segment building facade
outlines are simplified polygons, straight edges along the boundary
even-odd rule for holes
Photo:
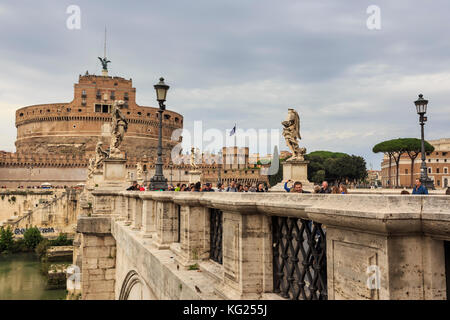
[[[437,189],[450,187],[450,138],[442,138],[444,139],[432,140],[428,140],[429,143],[434,146],[435,150],[432,152],[426,154],[426,163],[429,177],[434,181],[434,184]],[[381,179],[383,187],[411,187],[416,179],[420,177],[421,155],[420,152],[415,160],[412,169],[411,168],[412,161],[407,154],[403,154],[400,159],[399,166],[399,173],[398,184],[396,180],[397,167],[393,159],[389,176],[389,157],[385,155],[381,164]]]
[[[16,111],[17,139],[15,145],[18,154],[29,155],[43,154],[64,155],[74,155],[88,158],[94,153],[97,142],[101,139],[105,146],[109,146],[111,125],[111,107],[115,100],[121,100],[125,102],[123,112],[129,123],[127,132],[121,147],[128,157],[142,157],[155,158],[158,136],[158,108],[137,105],[136,100],[136,90],[132,85],[132,80],[118,77],[89,75],[87,72],[84,76],[79,75],[79,81],[74,86],[74,96],[72,102],[34,105],[21,108]],[[172,131],[183,128],[183,116],[167,109],[163,115],[163,156],[169,156],[172,149],[179,141],[171,141]]]

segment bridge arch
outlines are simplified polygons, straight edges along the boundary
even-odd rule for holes
[[[119,297],[119,300],[142,300],[142,284],[143,284],[141,279],[137,272],[134,270],[130,270],[123,281]]]
[[[137,271],[132,270],[128,272],[123,281],[122,284],[119,297],[119,300],[158,300],[152,289],[148,286],[143,278],[139,275]]]

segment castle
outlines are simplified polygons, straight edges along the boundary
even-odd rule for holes
[[[74,96],[71,102],[54,103],[34,105],[19,108],[15,115],[17,131],[16,152],[0,151],[0,186],[8,188],[38,186],[43,183],[49,183],[55,186],[72,186],[85,183],[89,158],[94,155],[97,142],[101,141],[108,147],[111,137],[111,108],[115,99],[125,101],[123,112],[129,123],[128,129],[121,147],[126,156],[129,181],[136,179],[136,164],[142,162],[146,181],[150,179],[153,174],[158,142],[158,108],[147,106],[141,106],[136,103],[136,88],[133,87],[131,79],[108,75],[107,69],[104,65],[102,75],[92,75],[87,72],[79,77],[78,82],[74,84]],[[163,154],[165,175],[171,183],[188,182],[189,165],[172,165],[170,161],[171,150],[182,140],[171,140],[172,134],[175,130],[183,128],[183,115],[166,109],[163,114],[162,129]],[[267,176],[260,176],[259,166],[253,166],[249,171],[247,147],[244,165],[236,168],[224,165],[220,180],[228,182],[233,179],[248,183],[255,183],[259,181],[267,181]],[[219,175],[219,166],[215,164],[203,164],[198,167],[203,173],[202,182],[217,182]]]

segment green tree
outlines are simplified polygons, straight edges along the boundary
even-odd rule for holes
[[[400,185],[399,184],[399,162],[402,154],[407,153],[411,160],[411,185],[412,183],[414,167],[414,161],[420,152],[421,146],[421,140],[412,138],[399,138],[381,142],[375,145],[372,150],[375,154],[381,152],[389,156],[389,169],[388,176],[389,186],[391,186],[390,180],[391,174],[391,160],[394,159],[396,166],[396,186]],[[435,149],[427,142],[425,142],[425,148],[426,152],[431,152]]]
[[[43,239],[39,229],[36,227],[31,227],[26,230],[23,235],[25,244],[29,249],[35,249],[36,247]]]
[[[338,152],[322,151],[316,151],[306,155],[305,159],[309,161],[308,170],[308,179],[315,183],[319,183],[325,180],[339,183],[350,180],[356,182],[365,179],[367,176],[366,164],[365,160],[361,157]]]
[[[409,157],[411,161],[410,174],[410,186],[413,187],[414,183],[414,164],[415,160],[417,157],[421,152],[421,139],[413,138],[404,138],[403,141],[405,145],[405,150]],[[425,152],[433,152],[434,148],[431,144],[426,141],[424,141],[425,148]]]
[[[0,252],[11,251],[11,250],[13,247],[14,242],[13,237],[13,233],[11,230],[10,226],[6,227],[8,228],[1,227],[0,232]]]

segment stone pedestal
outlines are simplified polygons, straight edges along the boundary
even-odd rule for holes
[[[285,181],[289,180],[296,181],[301,181],[304,190],[312,191],[314,186],[313,183],[309,182],[307,176],[307,170],[309,161],[303,160],[293,160],[291,161],[287,161],[282,164],[283,176],[283,181],[279,183],[275,186],[270,189],[270,191],[284,191],[284,185]]]
[[[189,183],[195,183],[201,181],[201,171],[189,171]]]
[[[116,159],[105,159],[103,166],[103,173],[102,180],[98,182],[98,187],[102,189],[106,189],[123,190],[128,186],[127,179],[126,163],[126,159]]]

